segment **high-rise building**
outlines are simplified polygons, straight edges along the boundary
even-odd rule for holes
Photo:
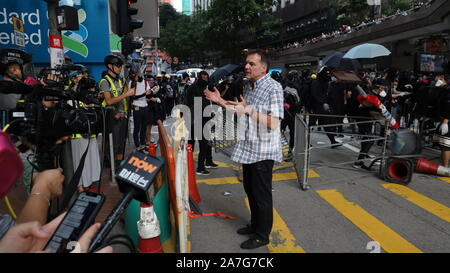
[[[214,0],[191,0],[191,7],[194,12],[197,10],[206,10],[211,6],[211,2]]]
[[[192,13],[192,0],[182,0],[182,13],[185,15],[191,15]]]

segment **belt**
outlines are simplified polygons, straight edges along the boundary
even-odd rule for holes
[[[147,108],[148,106],[143,107],[135,106],[133,104],[132,109],[136,111],[137,111]]]

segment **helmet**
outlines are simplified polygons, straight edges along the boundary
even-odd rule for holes
[[[110,54],[111,55],[107,55],[104,59],[104,65],[106,66],[110,64],[120,66],[122,66],[124,63],[123,59],[119,56],[118,55],[114,55]]]
[[[168,74],[165,75],[166,78],[170,78],[171,76]]]
[[[158,78],[162,78],[162,75],[161,74],[157,74],[156,78],[157,77]]]
[[[312,74],[311,77],[313,79],[317,79],[317,75],[316,74]]]
[[[287,79],[290,81],[292,81],[296,80],[296,79],[299,75],[298,71],[296,70],[291,70],[293,71],[289,71],[287,75]]]
[[[81,71],[74,70],[76,71],[72,71],[69,75],[69,77],[70,79],[77,76],[83,72]]]
[[[10,49],[4,49],[0,51],[0,74],[4,74],[10,64],[18,64],[22,66],[24,64],[31,62],[32,57],[31,56],[31,55],[21,50],[9,48]]]
[[[274,80],[279,81],[282,79],[281,73],[277,71],[272,71],[271,74],[271,76]]]
[[[377,78],[372,82],[374,83],[372,83],[375,88],[386,88],[386,84],[385,80],[384,80],[381,78]]]

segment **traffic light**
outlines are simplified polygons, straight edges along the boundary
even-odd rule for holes
[[[117,0],[118,20],[118,35],[122,37],[129,33],[132,33],[134,29],[142,28],[144,22],[141,20],[132,19],[132,16],[138,14],[138,9],[131,7],[131,5],[135,4],[138,0]]]
[[[131,54],[137,49],[138,49],[142,48],[143,44],[142,42],[137,41],[133,41],[132,36],[129,34],[122,38],[121,47],[122,45],[122,54],[126,56]]]

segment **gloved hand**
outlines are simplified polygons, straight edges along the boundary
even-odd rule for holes
[[[443,135],[447,135],[449,131],[448,124],[449,123],[442,123],[440,127],[440,133]]]
[[[326,103],[324,103],[323,106],[324,111],[326,112],[330,112],[330,106]]]

